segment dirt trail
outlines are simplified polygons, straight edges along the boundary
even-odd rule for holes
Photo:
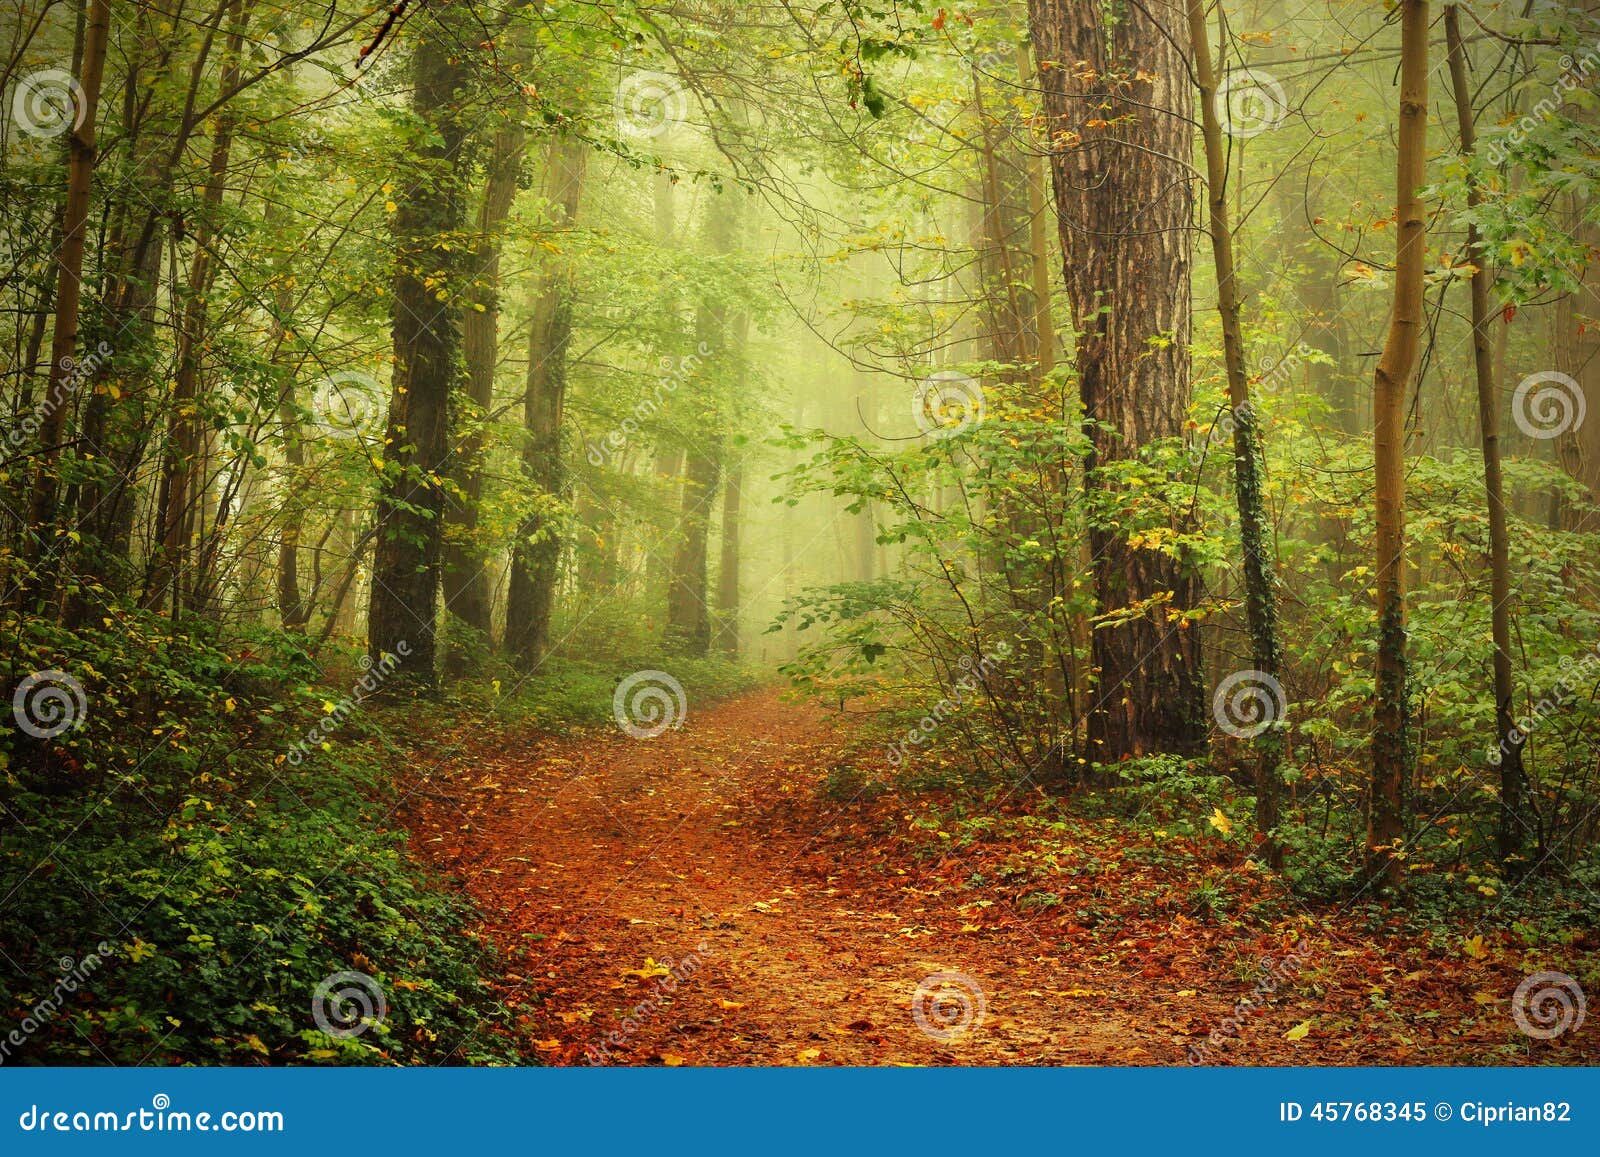
[[[1577,949],[1527,949],[1500,932],[1463,940],[1335,909],[1309,910],[1269,874],[1252,870],[1244,846],[1067,813],[1031,818],[1034,841],[992,824],[987,805],[890,794],[869,803],[832,804],[818,791],[849,745],[852,723],[763,690],[691,714],[683,728],[643,741],[612,730],[570,738],[473,735],[462,755],[431,779],[407,819],[418,852],[461,880],[486,915],[481,931],[504,952],[511,970],[501,984],[516,1036],[554,1064],[1186,1064],[1193,1048],[1218,1064],[1595,1063],[1597,1043],[1590,1031],[1533,1041],[1515,1028],[1510,997],[1529,972],[1552,968],[1578,976],[1588,968]],[[953,807],[969,817],[957,833],[936,830]],[[915,999],[938,974],[956,977]]]
[[[1034,937],[1009,945],[962,932],[959,918],[916,890],[914,871],[869,872],[841,831],[842,809],[818,800],[816,786],[834,762],[843,739],[821,713],[766,691],[691,714],[683,728],[643,742],[618,733],[484,754],[450,781],[456,805],[432,803],[411,819],[421,851],[461,876],[490,917],[485,930],[513,959],[508,997],[552,1063],[582,1063],[604,1046],[603,1060],[623,1064],[1150,1063],[1179,1060],[1166,1033],[1157,1045],[1127,1014],[1113,988],[1126,975],[1099,977],[1042,954]],[[912,1004],[920,983],[937,973],[965,973],[982,991],[937,984],[942,998],[919,1001],[929,1033],[920,1029]],[[647,959],[673,970],[653,977]]]

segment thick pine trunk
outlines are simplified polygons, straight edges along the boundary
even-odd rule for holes
[[[1368,841],[1374,867],[1391,887],[1399,884],[1403,873],[1399,851],[1405,827],[1405,788],[1409,758],[1409,696],[1406,649],[1404,484],[1406,395],[1416,368],[1423,323],[1427,212],[1419,194],[1426,180],[1429,3],[1425,0],[1401,0],[1402,36],[1397,171],[1397,252],[1392,320],[1374,380],[1375,517],[1378,642],[1377,646]]]
[[[1190,398],[1190,279],[1192,271],[1192,132],[1187,23],[1181,3],[1120,6],[1113,18],[1102,5],[1065,0],[1029,0],[1030,16],[1048,125],[1065,283],[1074,318],[1075,354],[1086,429],[1092,444],[1085,478],[1094,502],[1105,506],[1117,491],[1116,466],[1155,440],[1182,437]],[[1090,758],[1103,763],[1151,751],[1194,752],[1204,747],[1206,728],[1200,638],[1183,616],[1201,602],[1200,578],[1193,567],[1161,551],[1131,548],[1126,530],[1102,523],[1089,530],[1095,591],[1102,615],[1117,615],[1092,632],[1092,655],[1097,674],[1088,720]]]
[[[460,348],[459,262],[453,248],[440,247],[441,238],[458,238],[466,225],[461,177],[467,128],[461,104],[470,69],[458,41],[469,32],[462,5],[441,8],[415,47],[413,112],[429,129],[403,176],[394,219],[396,262],[393,330],[395,365],[387,427],[368,627],[368,649],[375,662],[387,654],[405,654],[398,677],[432,686],[437,680],[435,658],[441,563],[441,534],[445,500],[441,475],[448,455],[450,395],[457,379]]]

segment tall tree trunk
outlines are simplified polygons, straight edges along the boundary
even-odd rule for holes
[[[473,281],[467,289],[467,306],[463,313],[463,343],[470,399],[475,409],[474,423],[483,421],[493,408],[494,378],[499,359],[498,330],[501,233],[514,200],[525,144],[525,132],[519,125],[496,130],[470,260]],[[444,601],[446,610],[485,638],[491,633],[491,596],[486,554],[476,540],[486,442],[481,426],[475,424],[460,440],[451,465],[463,497],[449,507],[444,552]],[[452,674],[462,674],[464,654],[451,654],[446,660]]]
[[[1190,398],[1191,174],[1192,132],[1187,23],[1175,0],[1109,8],[1071,0],[1030,0],[1029,11],[1052,147],[1051,160],[1066,289],[1074,316],[1075,352],[1086,430],[1092,444],[1085,481],[1097,506],[1108,506],[1118,462],[1137,457],[1150,441],[1182,437]],[[1199,605],[1201,594],[1197,569],[1162,551],[1130,548],[1126,530],[1100,521],[1090,529],[1095,591],[1103,619],[1091,637],[1098,682],[1088,722],[1091,757],[1101,763],[1151,751],[1196,752],[1204,746],[1206,729],[1200,638],[1184,614]]]
[[[1521,744],[1506,741],[1516,729],[1512,656],[1512,590],[1509,568],[1509,543],[1501,461],[1499,400],[1490,335],[1496,315],[1491,308],[1490,254],[1485,251],[1476,225],[1469,222],[1465,247],[1474,268],[1470,283],[1474,362],[1489,528],[1491,593],[1492,665],[1501,793],[1496,845],[1503,862],[1521,853],[1529,827],[1520,815],[1524,785]],[[1475,115],[1468,78],[1466,53],[1457,6],[1451,4],[1444,12],[1451,82],[1463,155],[1470,160],[1475,152]],[[1474,212],[1482,202],[1482,193],[1468,164],[1468,213]]]
[[[742,462],[730,467],[724,480],[721,536],[717,594],[717,649],[730,658],[737,657],[739,649],[741,517],[744,474]]]
[[[174,620],[184,611],[183,587],[194,511],[203,501],[204,471],[200,453],[202,438],[200,383],[212,276],[211,251],[218,211],[222,204],[233,137],[233,117],[225,111],[219,117],[213,139],[188,278],[188,296],[181,314],[176,343],[173,395],[168,407],[166,436],[156,514],[157,540],[143,602],[154,609],[168,604]],[[238,0],[230,6],[230,28],[219,83],[224,92],[238,84],[241,47],[248,15],[240,16]]]
[[[35,537],[29,559],[39,568],[54,545],[57,504],[56,463],[76,385],[74,365],[78,337],[84,255],[96,154],[96,130],[110,19],[110,0],[88,0],[88,14],[84,28],[79,81],[83,106],[73,111],[79,121],[69,133],[67,186],[60,246],[56,256],[58,275],[54,297],[55,315],[43,416],[39,433],[39,449],[33,477],[28,529]]]
[[[1368,840],[1374,868],[1390,886],[1398,886],[1403,876],[1400,848],[1405,829],[1405,788],[1409,763],[1409,695],[1406,648],[1404,483],[1406,395],[1416,368],[1423,324],[1426,215],[1420,192],[1426,180],[1429,0],[1400,0],[1402,36],[1396,194],[1398,226],[1393,315],[1374,381],[1374,441],[1376,573],[1378,630]]]
[[[1235,485],[1244,576],[1246,617],[1255,671],[1246,681],[1265,686],[1271,703],[1281,707],[1284,700],[1280,683],[1281,656],[1277,625],[1277,592],[1265,499],[1261,436],[1256,412],[1251,401],[1241,327],[1241,304],[1233,250],[1234,239],[1228,203],[1228,156],[1217,106],[1218,77],[1213,63],[1207,29],[1205,0],[1187,0],[1189,28],[1200,96],[1208,191],[1208,225],[1215,267],[1229,398],[1233,422]],[[1282,848],[1275,835],[1282,792],[1280,769],[1284,745],[1282,722],[1267,709],[1256,735],[1256,819],[1272,867],[1281,867]]]
[[[375,662],[387,654],[406,655],[398,673],[405,680],[430,685],[437,683],[436,646],[444,493],[440,477],[448,458],[450,397],[457,378],[460,348],[459,259],[443,239],[458,239],[466,224],[462,180],[467,130],[463,100],[470,67],[459,42],[471,32],[464,4],[441,7],[413,50],[413,113],[426,127],[396,198],[394,221],[396,261],[393,331],[395,366],[387,426],[368,626],[368,650]]]
[[[567,378],[567,359],[573,325],[574,267],[569,253],[556,256],[547,272],[530,328],[529,361],[524,402],[525,438],[522,460],[523,475],[541,491],[540,508],[523,523],[514,545],[508,594],[505,648],[524,670],[532,670],[543,660],[550,644],[550,631],[562,544],[555,507],[561,502],[567,486],[560,440]],[[548,161],[550,193],[562,228],[571,229],[578,217],[586,158],[585,146],[575,139],[553,138]]]
[[[670,649],[685,655],[702,657],[709,653],[712,629],[708,590],[710,511],[716,497],[723,464],[723,423],[714,396],[705,403],[712,412],[693,428],[693,440],[685,449],[685,468],[679,521],[676,530],[678,537],[667,595],[666,643]],[[697,308],[695,331],[698,349],[710,351],[705,363],[712,367],[732,361],[729,311],[724,303],[703,294]],[[722,256],[732,251],[737,206],[730,202],[710,204],[705,228],[709,254]],[[714,384],[702,383],[702,390],[714,391]]]

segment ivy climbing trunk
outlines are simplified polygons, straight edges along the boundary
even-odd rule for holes
[[[1233,434],[1235,495],[1239,521],[1247,625],[1255,671],[1246,681],[1267,691],[1262,701],[1275,706],[1266,708],[1255,736],[1256,819],[1270,865],[1281,868],[1282,850],[1276,835],[1282,789],[1280,770],[1284,745],[1283,721],[1275,716],[1275,708],[1283,703],[1274,562],[1269,541],[1260,427],[1250,394],[1241,329],[1241,302],[1234,255],[1234,238],[1228,202],[1228,153],[1217,105],[1218,81],[1208,37],[1205,0],[1188,0],[1188,21],[1202,114],[1202,134],[1207,176],[1207,223],[1214,261]]]

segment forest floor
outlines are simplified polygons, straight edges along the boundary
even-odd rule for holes
[[[421,783],[405,818],[418,854],[458,879],[486,914],[481,928],[510,966],[499,987],[520,1047],[543,1062],[674,1065],[1137,1064],[1219,1064],[1568,1064],[1600,1061],[1600,1026],[1593,1020],[1553,1041],[1530,1040],[1512,1023],[1511,993],[1535,968],[1594,968],[1596,944],[1533,951],[1488,927],[1443,937],[1376,910],[1307,909],[1225,843],[1137,831],[1115,819],[1029,820],[1029,799],[1014,798],[965,839],[943,829],[927,798],[892,793],[836,802],[819,789],[854,741],[851,719],[762,690],[690,714],[684,726],[645,742],[614,734],[453,736],[457,756]],[[925,987],[926,978],[950,972],[962,977]],[[1053,892],[1028,891],[1041,878]]]

